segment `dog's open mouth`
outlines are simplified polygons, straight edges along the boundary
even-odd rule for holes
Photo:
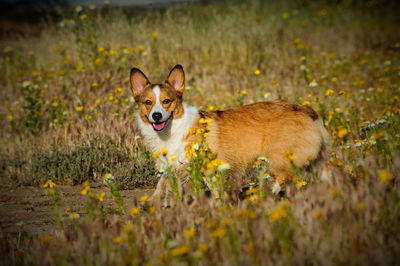
[[[171,118],[172,116],[172,112],[171,115],[167,118],[168,119],[162,122],[157,122],[151,123],[153,127],[154,130],[157,131],[162,131],[166,126],[168,122]]]
[[[152,123],[152,125],[154,129],[154,130],[159,131],[163,130],[166,124],[166,122],[169,120],[159,123]]]

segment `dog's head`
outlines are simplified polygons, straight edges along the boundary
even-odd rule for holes
[[[152,125],[155,131],[162,131],[172,119],[178,119],[183,115],[182,96],[184,88],[184,72],[181,65],[176,65],[170,72],[165,82],[160,84],[151,84],[150,82],[143,72],[137,68],[131,69],[130,76],[131,86],[135,100],[139,106],[139,113],[143,122]]]

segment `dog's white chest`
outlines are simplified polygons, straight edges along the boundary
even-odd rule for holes
[[[168,150],[168,160],[165,158],[159,158],[160,167],[165,168],[167,165],[168,161],[171,162],[171,156],[174,156],[173,163],[176,164],[180,164],[186,162],[186,157],[185,146],[188,144],[182,140],[189,134],[189,128],[191,128],[198,117],[198,109],[193,106],[187,106],[184,102],[184,114],[181,118],[168,121],[169,125],[162,131],[155,131],[151,125],[144,122],[139,115],[137,117],[138,125],[143,137],[153,153],[156,152],[160,152],[164,148]]]

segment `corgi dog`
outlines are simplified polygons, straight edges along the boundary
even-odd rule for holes
[[[231,173],[237,175],[243,175],[251,169],[257,158],[264,156],[270,160],[269,173],[275,177],[273,192],[277,193],[282,189],[286,179],[290,179],[292,171],[292,166],[286,155],[289,150],[292,154],[292,162],[299,168],[308,165],[311,158],[317,159],[329,144],[330,137],[318,115],[312,108],[281,100],[260,102],[222,111],[209,112],[201,111],[194,106],[190,106],[183,101],[183,95],[185,84],[185,78],[184,71],[181,65],[176,65],[170,72],[165,82],[157,84],[152,84],[142,71],[136,68],[131,69],[130,76],[131,87],[135,100],[139,107],[137,118],[138,127],[146,143],[152,152],[159,152],[164,148],[171,154],[175,156],[174,164],[179,165],[186,163],[185,146],[190,142],[189,129],[198,128],[200,118],[212,118],[208,128],[210,131],[206,138],[209,148],[222,160],[229,163]],[[151,200],[160,200],[168,183],[168,178],[161,176]],[[159,168],[165,167],[165,161],[160,160],[156,163]]]

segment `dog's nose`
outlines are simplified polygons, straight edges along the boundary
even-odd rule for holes
[[[158,112],[156,112],[152,114],[152,119],[153,117],[154,121],[158,121],[162,118],[162,114]]]

